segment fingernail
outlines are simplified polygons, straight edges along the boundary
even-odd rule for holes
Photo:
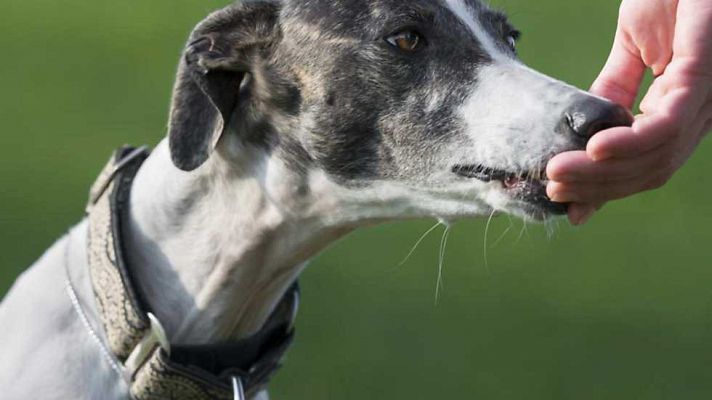
[[[610,159],[612,156],[606,152],[598,150],[588,150],[588,155],[594,162],[598,162]]]
[[[610,158],[610,156],[603,154],[598,153],[594,153],[589,155],[591,159],[595,162],[598,162],[606,160]]]

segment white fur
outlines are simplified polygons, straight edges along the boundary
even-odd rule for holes
[[[498,60],[512,57],[507,57],[499,50],[494,41],[486,31],[481,27],[480,23],[476,20],[474,11],[467,6],[464,0],[445,0],[448,7],[470,30],[473,34],[475,38],[483,48],[493,59]]]
[[[52,399],[127,399],[128,390],[121,376],[114,371],[111,364],[105,359],[97,342],[89,333],[73,307],[65,285],[66,277],[64,265],[68,263],[72,283],[76,287],[78,301],[83,307],[90,323],[101,339],[105,341],[97,315],[86,262],[86,246],[87,224],[82,222],[56,244],[29,270],[19,278],[0,306],[0,342],[2,346],[2,362],[0,366],[0,385],[3,399],[14,400],[39,398]]]
[[[293,192],[299,184],[286,181],[279,162],[271,159],[240,166],[216,156],[197,171],[189,174],[178,170],[171,163],[166,142],[158,146],[137,176],[132,196],[129,253],[132,264],[152,266],[138,272],[138,281],[146,293],[167,293],[152,300],[152,306],[165,326],[171,340],[177,343],[205,343],[248,336],[260,328],[276,303],[302,269],[304,262],[340,234],[340,230],[327,226],[315,212],[318,202],[302,199]],[[185,204],[190,204],[188,213]],[[234,284],[225,285],[228,280]]]
[[[554,154],[571,149],[571,141],[566,135],[558,132],[557,125],[561,123],[565,111],[575,97],[583,94],[580,90],[536,72],[514,60],[502,60],[481,68],[478,75],[478,83],[465,103],[461,107],[460,114],[466,123],[471,143],[466,152],[453,152],[454,160],[471,160],[489,167],[512,172],[542,172],[546,163]],[[524,216],[521,212],[518,203],[502,193],[501,183],[494,182],[490,184],[492,192],[487,202],[495,209]]]
[[[460,183],[447,188],[410,187],[394,182],[379,182],[358,190],[345,188],[335,183],[323,172],[316,170],[301,178],[293,173],[276,157],[267,158],[246,171],[236,171],[231,162],[215,157],[195,173],[180,172],[171,164],[166,142],[156,148],[137,176],[132,194],[131,220],[127,246],[131,264],[152,266],[138,271],[138,281],[145,293],[163,293],[151,300],[156,314],[165,326],[172,341],[179,343],[197,343],[243,337],[257,331],[289,285],[303,269],[307,260],[334,241],[357,227],[386,220],[416,218],[435,215],[451,218],[460,218],[482,214],[489,211],[485,204],[476,201],[479,184]],[[189,214],[183,207],[188,203],[192,204]],[[227,278],[234,283],[227,288],[224,283]],[[244,159],[247,154],[238,152],[237,157]],[[300,195],[302,186],[309,189]]]
[[[544,168],[544,163],[553,155],[570,149],[570,140],[556,130],[565,111],[571,104],[574,97],[588,94],[563,82],[556,80],[531,69],[512,56],[506,54],[496,45],[494,40],[478,23],[474,12],[461,0],[445,0],[448,7],[470,30],[475,38],[493,61],[479,69],[477,82],[459,112],[465,122],[471,142],[466,146],[456,146],[450,154],[452,164],[466,160],[492,168],[513,172],[526,171],[538,172]],[[526,217],[519,204],[503,192],[500,182],[493,182],[478,194],[492,209],[511,213]]]
[[[579,90],[538,73],[517,62],[495,63],[481,68],[478,77],[478,84],[462,107],[460,112],[467,125],[467,129],[472,142],[471,149],[473,153],[471,157],[492,167],[514,171],[531,169],[553,152],[559,152],[565,147],[570,145],[570,138],[555,131],[566,109],[572,102],[572,98],[580,94]]]

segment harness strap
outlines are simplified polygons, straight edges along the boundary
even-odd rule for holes
[[[142,296],[132,283],[130,268],[125,262],[121,240],[122,225],[128,206],[131,185],[138,170],[149,154],[147,148],[123,147],[114,154],[91,189],[87,211],[89,223],[88,254],[89,270],[101,321],[107,337],[109,349],[122,364],[132,397],[136,400],[173,399],[177,400],[244,399],[260,392],[281,365],[281,360],[292,342],[294,333],[293,324],[298,305],[299,291],[296,283],[285,295],[263,328],[253,337],[236,342],[213,345],[180,346],[170,344],[157,318],[150,313]]]

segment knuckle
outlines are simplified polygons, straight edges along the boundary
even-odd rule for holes
[[[610,187],[602,188],[604,187],[600,187],[591,190],[586,198],[589,204],[595,209],[597,204],[604,204],[609,201],[616,199],[617,195],[615,188]]]
[[[661,188],[666,185],[669,180],[669,177],[667,173],[662,175],[661,175],[651,180],[646,186],[646,190],[656,190]]]
[[[676,160],[676,156],[673,152],[661,158],[659,162],[659,166],[658,170],[660,171],[661,175],[666,175],[671,176],[675,170]]]
[[[679,141],[683,140],[685,136],[683,130],[682,130],[678,128],[672,128],[668,133],[669,136],[671,140],[675,141]]]
[[[600,202],[617,200],[625,198],[631,196],[637,192],[628,187],[619,186],[619,187],[612,188],[610,192],[606,198],[600,199]]]

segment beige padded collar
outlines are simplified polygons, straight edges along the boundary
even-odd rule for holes
[[[100,317],[110,350],[124,367],[132,397],[137,400],[153,400],[164,399],[187,400],[230,399],[240,398],[237,389],[244,390],[243,398],[248,398],[262,390],[277,369],[293,338],[293,324],[299,296],[296,284],[285,296],[261,332],[251,338],[239,342],[205,346],[170,346],[156,318],[145,310],[142,295],[136,292],[131,281],[130,270],[124,262],[123,251],[120,241],[122,220],[128,205],[131,184],[138,170],[149,154],[148,149],[123,147],[114,154],[91,189],[87,213],[89,222],[88,261],[92,283]]]

